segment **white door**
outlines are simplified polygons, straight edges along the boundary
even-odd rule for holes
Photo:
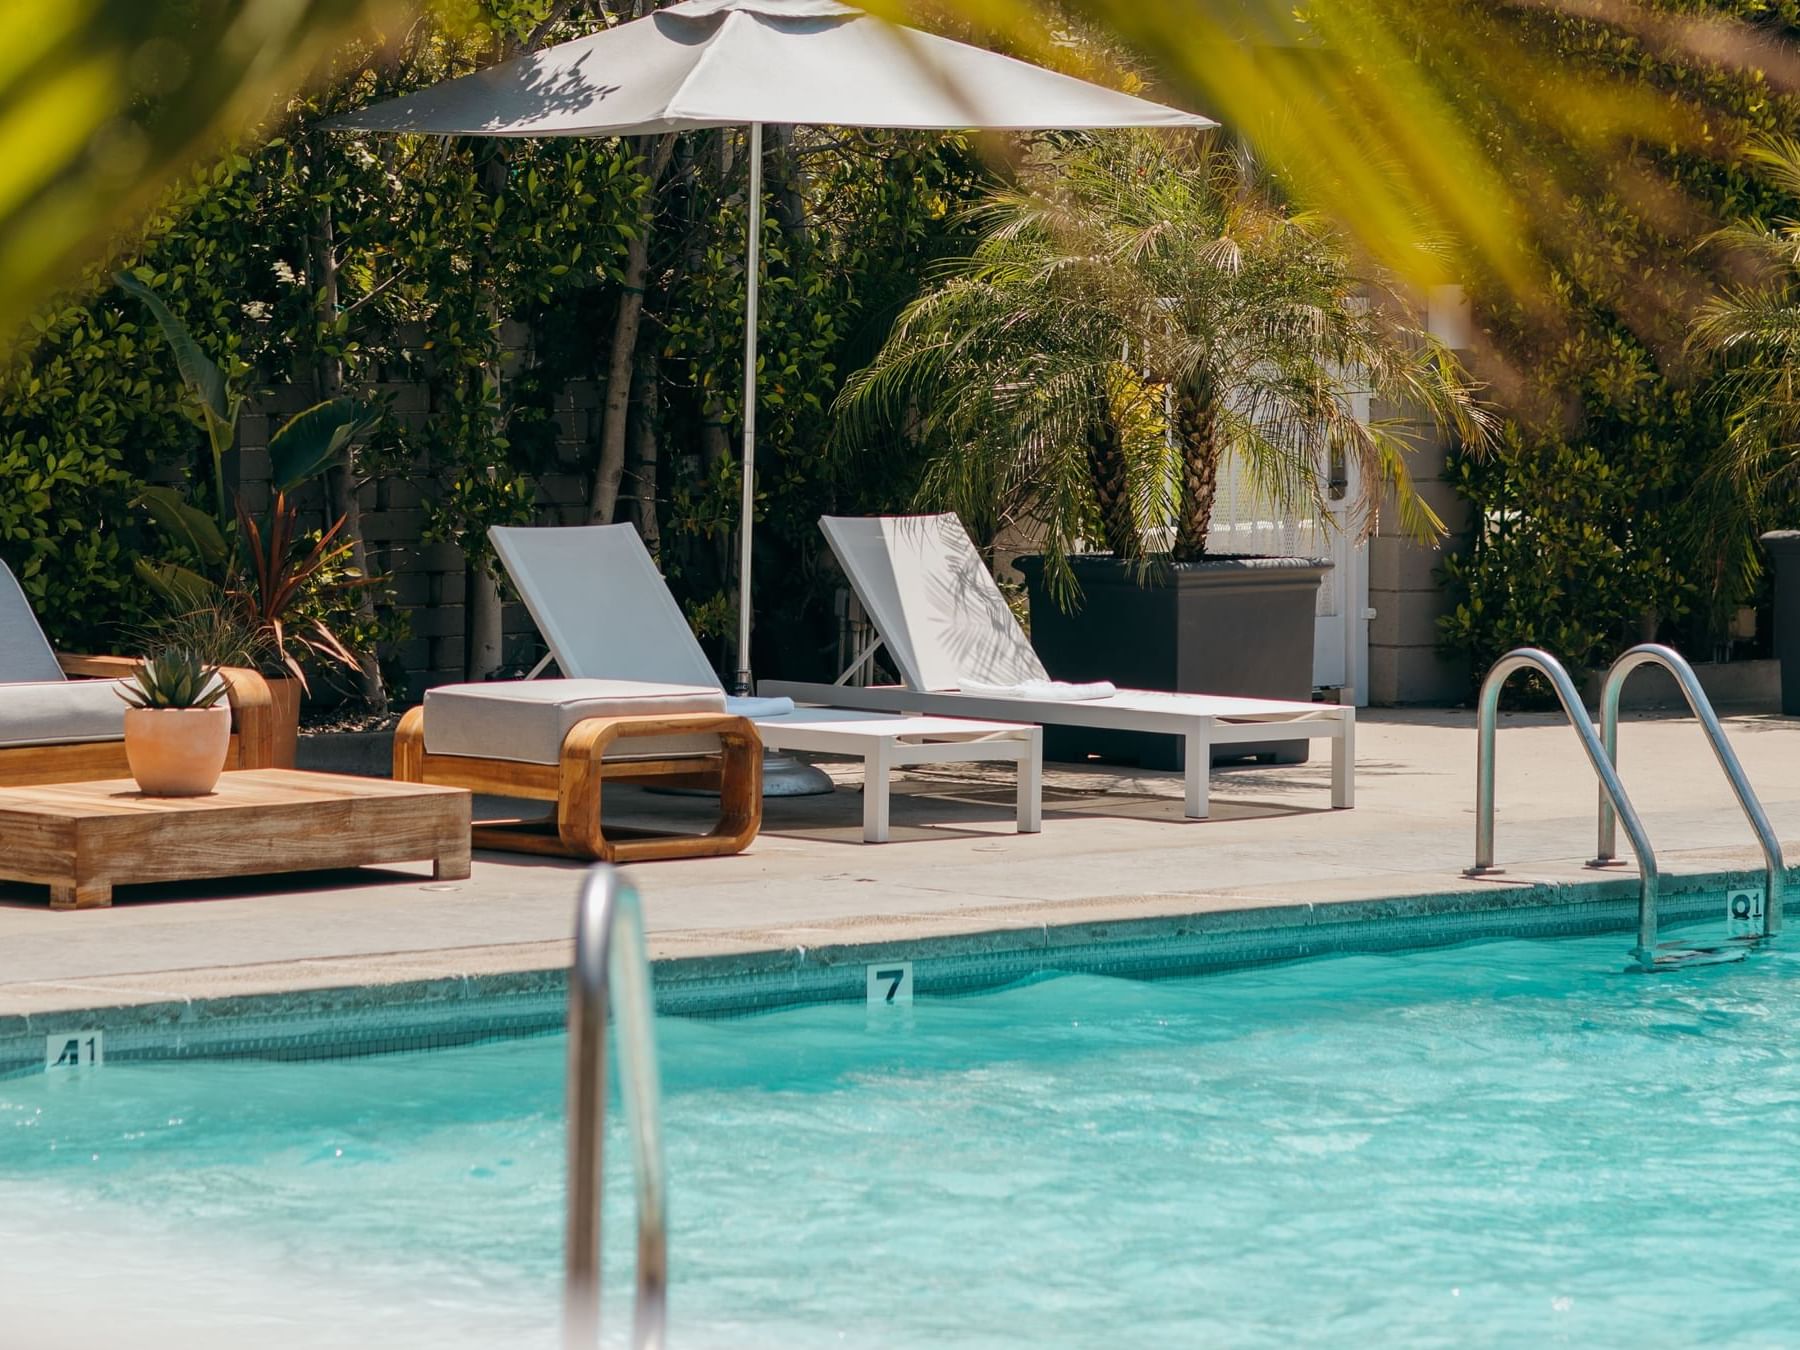
[[[1334,564],[1321,582],[1316,606],[1313,685],[1344,690],[1344,700],[1360,706],[1367,703],[1368,631],[1368,546],[1354,540],[1354,522],[1347,517],[1359,487],[1352,477],[1354,466],[1340,466],[1326,471],[1327,520],[1283,518],[1257,497],[1239,463],[1228,460],[1221,468],[1213,521],[1208,543],[1209,551],[1267,556],[1325,558]],[[1368,415],[1368,396],[1352,394],[1353,413],[1364,420]]]

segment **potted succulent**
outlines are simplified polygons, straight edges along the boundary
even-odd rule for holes
[[[224,767],[231,734],[231,709],[226,701],[227,687],[216,666],[209,666],[191,649],[168,647],[152,654],[120,685],[120,696],[130,705],[124,718],[124,744],[129,767],[142,792],[151,796],[199,796],[211,793]]]
[[[1235,465],[1277,519],[1349,520],[1349,529],[1371,533],[1384,498],[1409,534],[1433,539],[1444,527],[1415,489],[1406,464],[1416,424],[1429,423],[1479,443],[1490,425],[1454,355],[1414,323],[1400,286],[1364,267],[1324,222],[1292,209],[1241,154],[1215,140],[1126,135],[1092,138],[1045,156],[981,205],[977,246],[901,314],[871,366],[851,377],[839,399],[840,436],[885,431],[929,452],[918,505],[957,511],[978,542],[1035,542],[1037,556],[1022,558],[1033,643],[1052,676],[1194,692],[1310,697],[1315,599],[1328,562],[1219,555],[1211,525],[1223,468]],[[1108,733],[1047,736],[1047,751],[1141,757],[1147,747],[1100,743]],[[1359,394],[1405,411],[1405,420],[1355,417]],[[1344,480],[1361,484],[1361,498],[1335,509],[1330,498]]]

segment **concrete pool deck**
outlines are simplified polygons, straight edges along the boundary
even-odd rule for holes
[[[1610,875],[1612,891],[1635,888],[1635,870],[1597,873],[1580,865],[1593,851],[1595,787],[1576,740],[1559,716],[1527,714],[1504,717],[1499,741],[1497,858],[1507,875],[1477,882],[1459,876],[1472,857],[1475,736],[1470,712],[1372,711],[1359,718],[1357,809],[1328,810],[1328,763],[1215,770],[1212,820],[1182,821],[1180,775],[1083,766],[1047,769],[1043,834],[1014,834],[1010,773],[957,766],[909,775],[894,791],[894,843],[862,846],[857,770],[846,768],[832,797],[769,802],[763,837],[742,857],[638,865],[628,870],[643,896],[654,958],[724,956],[989,934],[1041,934],[1058,927],[1407,898],[1453,905],[1501,895],[1530,905]],[[469,881],[433,883],[418,869],[386,868],[121,889],[111,910],[50,912],[45,888],[0,884],[0,1017],[564,968],[579,865],[517,855],[478,853]],[[1622,771],[1668,878],[1760,869],[1748,829],[1696,726],[1684,717],[1630,716],[1621,733]],[[1760,716],[1728,717],[1727,730],[1792,857],[1800,854],[1800,720]],[[699,804],[664,797],[656,809],[704,812]]]

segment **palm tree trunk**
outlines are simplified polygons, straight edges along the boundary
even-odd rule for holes
[[[1180,445],[1182,486],[1173,559],[1178,562],[1197,560],[1204,556],[1217,494],[1220,449],[1217,438],[1217,409],[1206,396],[1177,388],[1174,398],[1176,429]]]
[[[1099,505],[1105,545],[1116,558],[1136,558],[1142,550],[1133,513],[1121,430],[1108,408],[1101,407],[1087,426],[1089,475]]]

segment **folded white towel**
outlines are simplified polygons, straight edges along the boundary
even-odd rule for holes
[[[1118,691],[1111,682],[1072,683],[1043,680],[1033,680],[1010,686],[990,685],[965,681],[960,686],[960,692],[985,696],[1044,701],[1087,701],[1113,697]]]
[[[795,711],[795,702],[789,697],[737,697],[728,695],[725,701],[727,713],[752,719],[781,716]]]

